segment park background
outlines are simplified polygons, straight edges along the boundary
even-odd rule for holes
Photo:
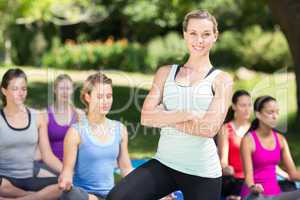
[[[10,67],[20,67],[27,73],[29,80],[29,91],[27,105],[36,108],[43,108],[52,102],[51,85],[56,76],[62,73],[67,73],[74,79],[76,87],[74,98],[75,105],[84,108],[79,99],[79,94],[82,83],[88,75],[98,70],[102,70],[113,79],[114,89],[114,101],[110,118],[121,120],[127,126],[129,133],[129,150],[131,157],[139,159],[151,157],[155,152],[159,136],[159,130],[141,126],[139,122],[140,118],[140,112],[143,101],[151,85],[154,73],[158,66],[173,63],[182,63],[187,57],[185,45],[182,36],[182,23],[184,16],[188,11],[196,9],[204,9],[209,11],[218,19],[220,35],[217,42],[211,53],[213,65],[230,73],[234,79],[234,89],[247,89],[254,98],[260,95],[268,94],[277,98],[280,105],[280,122],[279,129],[283,131],[288,139],[296,164],[300,167],[300,142],[297,97],[296,77],[299,61],[296,56],[299,51],[300,41],[298,45],[298,51],[293,51],[295,43],[287,28],[293,27],[289,23],[300,24],[300,3],[296,0],[292,1],[282,0],[203,0],[199,1],[195,0],[0,0],[0,77]],[[283,3],[282,11],[291,16],[295,13],[294,21],[279,20],[276,8],[278,2]],[[295,31],[300,39],[299,28],[294,26]]]

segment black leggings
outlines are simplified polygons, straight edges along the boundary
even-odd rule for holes
[[[184,196],[184,200],[219,200],[221,192],[221,178],[204,178],[197,176],[189,175],[172,169],[160,163],[159,161],[152,159],[139,167],[119,182],[110,192],[107,197],[107,200],[157,200],[177,190],[181,190]]]
[[[27,191],[38,191],[50,185],[57,184],[58,180],[58,178],[56,177],[46,177],[40,178],[36,177],[28,178],[13,178],[4,176],[0,176],[1,180],[2,180],[2,178],[6,179],[14,186]]]
[[[222,179],[222,196],[225,197],[232,195],[236,196],[240,196],[241,190],[242,187],[244,183],[244,179],[238,179],[232,176],[223,176]]]

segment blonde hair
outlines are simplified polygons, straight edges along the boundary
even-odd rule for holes
[[[195,10],[190,12],[185,15],[184,20],[182,25],[183,27],[183,31],[186,32],[187,30],[188,23],[190,19],[206,19],[212,22],[213,24],[213,32],[216,34],[218,34],[218,24],[214,16],[209,13],[208,11],[199,10]]]
[[[65,74],[61,74],[57,76],[53,83],[54,90],[55,89],[57,89],[58,83],[63,80],[69,80],[72,84],[73,86],[73,81],[69,75]]]
[[[57,99],[56,96],[56,94],[55,89],[56,91],[59,83],[60,82],[64,80],[67,80],[71,82],[72,86],[74,85],[74,84],[70,76],[66,74],[61,74],[57,76],[53,83],[53,101],[54,99],[53,103],[55,103]]]
[[[93,74],[88,77],[84,82],[83,87],[80,94],[80,99],[83,104],[84,104],[87,108],[89,104],[88,103],[85,99],[85,94],[90,94],[92,90],[95,85],[100,83],[101,84],[107,84],[112,85],[112,80],[109,78],[104,74],[100,72]]]

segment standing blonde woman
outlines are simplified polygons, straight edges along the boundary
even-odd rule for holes
[[[223,123],[230,101],[233,82],[229,75],[213,67],[210,61],[209,53],[218,37],[217,23],[214,17],[206,11],[195,10],[187,14],[183,22],[183,33],[190,56],[186,63],[182,65],[177,64],[160,67],[155,75],[152,87],[144,103],[141,116],[141,121],[143,125],[162,128],[157,151],[155,157],[135,170],[121,181],[108,195],[108,200],[122,200],[126,199],[135,200],[156,200],[176,190],[182,190],[185,200],[219,200],[221,191],[221,180],[222,172],[217,150],[213,138],[217,133]]]

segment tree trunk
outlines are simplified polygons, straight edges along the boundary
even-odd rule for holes
[[[4,34],[4,46],[5,50],[4,55],[5,55],[4,59],[4,63],[7,65],[11,65],[12,64],[11,51],[12,47],[11,40],[9,34]]]
[[[297,101],[297,124],[300,124],[300,0],[268,0],[269,6],[272,12],[273,17],[280,26],[287,39],[290,49],[291,53],[294,63],[294,67],[296,79]]]

